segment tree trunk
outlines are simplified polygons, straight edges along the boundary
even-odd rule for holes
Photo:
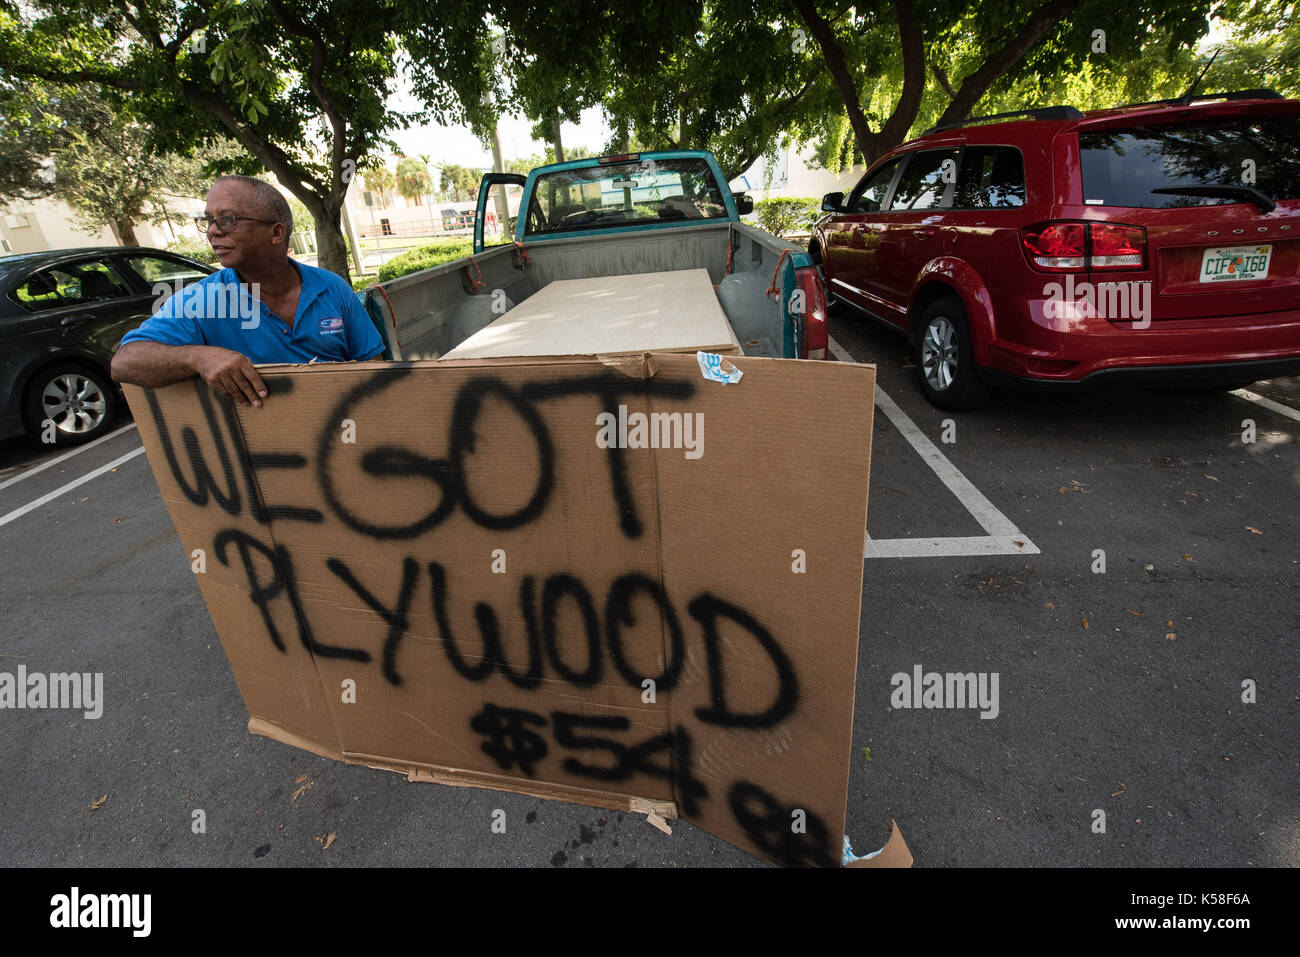
[[[1002,49],[988,55],[980,67],[964,78],[956,92],[947,87],[952,101],[939,118],[938,123],[958,122],[968,118],[973,110],[992,85],[1019,63],[1037,44],[1078,6],[1078,0],[1050,0],[1034,12],[1018,32]]]
[[[903,141],[918,112],[925,84],[925,67],[923,38],[915,19],[913,0],[893,0],[903,61],[903,83],[899,98],[893,111],[878,131],[872,130],[844,54],[831,26],[818,12],[812,0],[794,0],[794,4],[822,51],[828,72],[843,100],[858,149],[864,156],[865,166],[870,167],[875,160]]]
[[[561,163],[565,161],[564,156],[561,135],[561,119],[557,110],[553,115],[553,131],[556,163]]]
[[[111,225],[116,236],[119,242],[122,246],[136,246],[140,245],[136,236],[134,224],[130,219],[124,218],[117,218]]]
[[[317,250],[317,266],[335,273],[351,284],[351,280],[348,265],[348,246],[341,229],[339,205],[330,209],[313,194],[306,194],[313,202],[304,202],[314,221]]]

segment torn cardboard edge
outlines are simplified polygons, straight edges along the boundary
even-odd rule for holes
[[[895,821],[891,819],[891,836],[883,847],[874,853],[859,857],[854,856],[852,860],[845,862],[842,867],[869,868],[911,868],[913,864],[913,857]],[[852,853],[846,836],[845,843],[846,857]]]
[[[673,829],[666,823],[679,817],[676,803],[558,784],[528,784],[518,778],[445,767],[388,762],[376,757],[357,754],[332,752],[314,740],[283,728],[261,717],[251,716],[248,725],[249,732],[280,743],[348,764],[402,774],[411,782],[504,791],[550,800],[620,812],[646,815],[649,824],[671,836]],[[891,836],[881,849],[861,857],[853,856],[846,836],[844,867],[863,868],[912,868],[914,859],[895,821],[891,819]]]

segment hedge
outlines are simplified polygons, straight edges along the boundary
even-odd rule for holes
[[[465,237],[441,240],[413,248],[402,254],[389,260],[380,267],[378,273],[378,282],[385,282],[409,274],[471,255],[473,251],[473,239]]]
[[[166,249],[183,256],[208,264],[215,264],[215,255],[210,245],[205,240],[193,240],[187,237],[179,237],[167,244]]]
[[[766,231],[783,237],[789,233],[808,232],[821,214],[819,200],[809,197],[765,199],[755,202],[754,207],[759,226]]]

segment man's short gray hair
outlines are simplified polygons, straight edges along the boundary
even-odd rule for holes
[[[220,177],[213,182],[213,187],[223,182],[237,182],[247,185],[252,191],[258,207],[257,213],[262,217],[284,225],[287,234],[292,234],[294,230],[293,216],[289,205],[282,193],[270,183],[254,177],[233,174]]]

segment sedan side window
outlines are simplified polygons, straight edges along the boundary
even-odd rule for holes
[[[846,208],[848,213],[866,213],[880,211],[899,161],[895,159],[890,161],[871,174],[853,193]]]
[[[134,256],[126,259],[133,270],[148,284],[161,283],[173,284],[179,281],[187,283],[205,278],[207,273],[183,261],[151,256]]]
[[[133,294],[131,287],[115,267],[102,260],[89,260],[49,268],[33,277],[29,283],[40,278],[43,286],[47,289],[51,286],[56,290],[59,306],[88,305],[120,299]],[[55,304],[51,303],[37,308],[54,308]]]
[[[23,281],[12,291],[11,298],[30,312],[38,312],[58,308],[68,303],[60,296],[57,279],[46,270],[34,274]]]
[[[912,154],[901,176],[890,205],[890,211],[923,210],[948,206],[951,188],[956,181],[958,151],[954,149],[937,150],[919,151]]]

